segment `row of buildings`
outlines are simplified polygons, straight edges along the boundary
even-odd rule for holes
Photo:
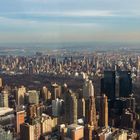
[[[4,86],[1,83],[1,89],[0,98],[1,102],[0,121],[2,131],[1,135],[8,133],[14,140],[14,138],[22,140],[60,140],[83,140],[93,140],[91,139],[100,140],[125,140],[130,139],[134,140],[139,139],[139,132],[140,125],[139,120],[139,116],[136,111],[136,104],[134,96],[132,94],[132,84],[131,73],[128,71],[120,71],[119,73],[116,71],[105,71],[104,76],[101,80],[101,91],[100,96],[95,93],[93,81],[87,77],[83,79],[83,87],[81,87],[81,92],[75,92],[70,89],[67,84],[59,85],[55,83],[49,87],[45,86],[38,90],[30,89],[24,86],[16,87]],[[6,111],[3,113],[5,107]]]

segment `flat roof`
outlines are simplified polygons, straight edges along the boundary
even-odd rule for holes
[[[83,126],[82,125],[72,124],[70,125],[68,125],[69,130],[70,129],[73,129],[77,130],[83,128]]]
[[[5,115],[5,114],[13,111],[13,109],[12,108],[4,107],[0,107],[0,116]]]

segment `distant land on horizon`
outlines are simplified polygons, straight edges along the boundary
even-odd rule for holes
[[[134,52],[136,49],[137,51],[140,50],[140,42],[104,42],[98,42],[94,41],[96,42],[78,42],[58,43],[0,43],[0,55],[33,55],[37,52],[42,52],[46,53],[49,52],[66,51],[73,52],[96,51],[118,51],[123,49],[124,50],[132,50],[133,48]]]

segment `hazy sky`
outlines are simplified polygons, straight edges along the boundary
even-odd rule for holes
[[[140,41],[140,0],[0,0],[0,43],[15,42],[32,42],[36,43],[47,42],[54,42],[93,41],[121,41],[125,42],[130,41]]]

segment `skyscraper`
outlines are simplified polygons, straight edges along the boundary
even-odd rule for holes
[[[9,106],[8,99],[8,91],[4,90],[3,90],[1,94],[0,92],[0,107],[8,107]]]
[[[115,87],[116,82],[115,71],[105,71],[104,73],[104,77],[105,78],[101,79],[101,93],[106,95],[107,96],[109,100],[114,100],[116,96],[115,93],[116,88]]]
[[[78,118],[82,118],[85,117],[85,99],[83,98],[79,99],[78,100]]]
[[[84,139],[87,140],[92,140],[93,136],[93,131],[97,129],[97,125],[98,125],[97,121],[96,112],[95,99],[94,94],[93,90],[94,92],[94,86],[93,88],[92,82],[88,82],[90,83],[90,87],[89,88],[93,89],[88,91],[92,92],[91,93],[89,96],[89,98],[86,98],[85,103],[85,124],[84,135]]]
[[[17,89],[16,98],[17,105],[24,105],[24,97],[26,92],[26,88],[23,86],[21,86],[21,87]]]
[[[52,100],[52,115],[56,117],[58,117],[62,115],[63,107],[64,102],[63,104],[64,101],[62,99],[58,99],[58,97],[56,100]]]
[[[41,132],[41,127],[40,123],[37,123],[33,125],[27,124],[21,124],[20,128],[21,130],[20,135],[21,133],[21,140],[38,140],[40,138]]]
[[[20,133],[20,125],[24,123],[25,121],[24,116],[25,118],[25,111],[17,111],[16,114],[16,130],[17,134]]]
[[[87,79],[86,79],[83,86],[83,97],[84,99],[88,99],[90,96],[94,96],[94,88],[91,80]]]
[[[73,92],[70,90],[68,90],[66,94],[65,92],[65,98],[64,102],[65,108],[64,106],[65,110],[65,122],[69,124],[76,124],[77,122],[77,99]]]
[[[106,127],[107,129],[108,125],[108,100],[106,95],[104,95],[101,97],[100,104],[100,108],[101,106],[100,111],[100,124],[102,127]]]
[[[31,77],[33,75],[34,71],[33,67],[33,63],[31,61],[30,64],[28,66],[28,73]]]
[[[56,84],[52,84],[51,88],[52,100],[55,100],[56,98],[60,98],[61,94],[61,86],[59,86],[59,85],[55,83]]]
[[[30,90],[29,92],[28,90],[29,96],[29,103],[32,104],[39,104],[39,93],[35,90]]]
[[[140,57],[138,55],[137,62],[137,76],[139,79],[140,75]]]
[[[85,103],[85,123],[89,125],[94,127],[95,130],[97,127],[97,121],[96,112],[95,99],[92,95],[88,100],[85,101],[86,105]]]
[[[85,128],[84,129],[84,140],[93,140],[93,134],[94,126],[93,126],[86,124]]]
[[[27,118],[28,120],[36,118],[39,118],[43,112],[44,110],[44,105],[40,103],[41,104],[32,104],[27,106]]]
[[[41,97],[43,101],[46,101],[51,98],[51,94],[47,87],[45,86],[44,86],[41,91]]]
[[[71,95],[70,100],[70,124],[76,124],[77,122],[77,99],[75,95],[73,95],[75,94]]]
[[[132,94],[132,83],[131,72],[129,71],[120,71],[119,74],[119,96],[122,97],[130,97],[128,96]]]
[[[71,91],[70,90],[66,90],[68,91],[64,93],[64,103],[65,117],[65,122],[68,123],[69,121],[70,105],[70,101]]]
[[[53,121],[51,117],[47,115],[43,114],[42,118],[41,119],[41,130],[42,132],[40,133],[44,134],[47,133],[51,133],[52,131],[52,121]]]
[[[0,87],[1,89],[3,85],[2,78],[0,78]]]

